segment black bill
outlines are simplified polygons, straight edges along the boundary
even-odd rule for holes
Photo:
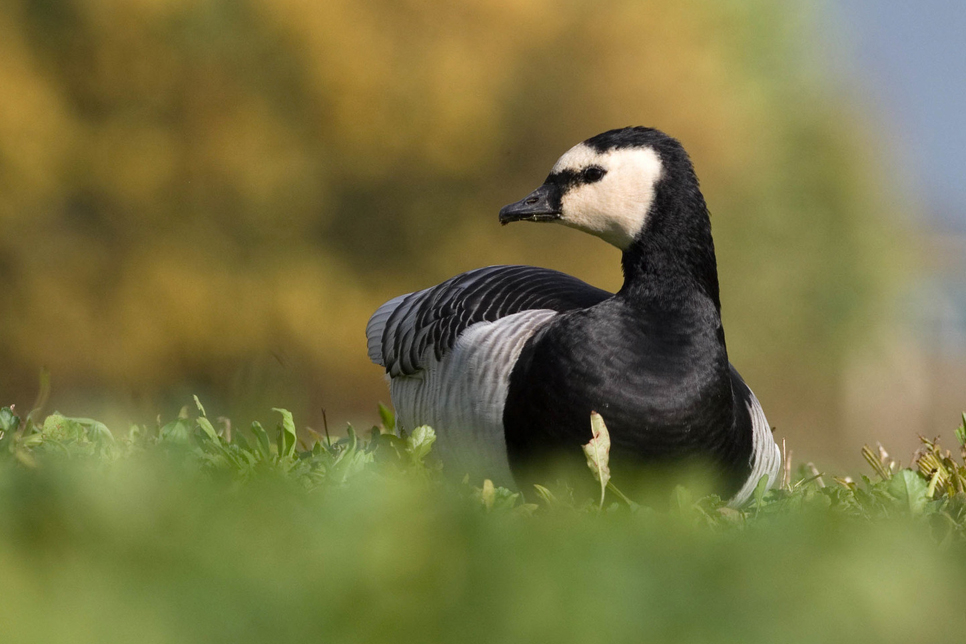
[[[559,188],[552,184],[544,184],[522,200],[508,205],[502,208],[499,213],[500,224],[505,224],[516,221],[554,221],[561,218]]]

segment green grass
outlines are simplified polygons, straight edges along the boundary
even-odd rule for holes
[[[423,428],[402,439],[391,434],[392,416],[385,411],[382,429],[300,444],[291,415],[281,410],[277,428],[230,429],[225,422],[209,422],[200,404],[170,422],[113,434],[97,421],[59,416],[17,418],[10,409],[0,410],[0,639],[4,642],[724,642],[885,642],[962,641],[966,636],[966,505],[961,444],[966,442],[966,416],[955,454],[926,442],[914,469],[903,469],[869,450],[870,472],[854,481],[817,475],[806,467],[778,490],[760,491],[746,508],[731,510],[718,499],[675,488],[667,512],[628,506],[609,489],[604,499],[575,499],[558,487],[528,499],[486,483],[447,483],[432,458],[433,431]]]

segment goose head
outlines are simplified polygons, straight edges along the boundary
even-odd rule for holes
[[[673,191],[671,184],[683,180],[696,186],[693,170],[685,152],[676,140],[655,129],[640,127],[629,127],[603,133],[576,145],[561,156],[542,185],[523,199],[500,209],[499,218],[502,224],[518,221],[555,222],[592,234],[625,251],[643,234],[659,193]]]

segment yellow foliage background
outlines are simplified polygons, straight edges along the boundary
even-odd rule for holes
[[[127,418],[153,416],[199,392],[210,408],[262,413],[272,406],[287,406],[317,429],[325,406],[330,420],[372,421],[376,399],[389,399],[379,370],[366,359],[364,327],[369,314],[384,300],[474,267],[497,263],[529,263],[557,268],[612,290],[621,283],[617,252],[592,238],[559,227],[497,225],[496,212],[540,183],[556,157],[576,142],[606,129],[635,124],[656,126],[679,138],[692,155],[712,212],[730,354],[762,400],[780,435],[813,452],[836,448],[841,366],[851,352],[890,319],[890,302],[903,267],[892,202],[876,159],[883,152],[867,124],[815,65],[817,26],[808,14],[765,0],[692,2],[475,0],[456,3],[424,0],[8,0],[0,6],[0,278],[3,295],[0,342],[2,400],[30,406],[41,366],[51,369],[54,407],[84,416],[107,404]]]

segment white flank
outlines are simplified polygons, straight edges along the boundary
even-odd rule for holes
[[[768,489],[773,486],[781,470],[781,453],[774,439],[772,432],[758,400],[749,389],[750,398],[749,411],[752,422],[753,434],[752,453],[750,461],[751,467],[751,473],[743,486],[735,496],[728,502],[731,507],[738,507],[742,505],[750,498],[762,476],[767,476]]]
[[[582,142],[567,152],[557,162],[551,172],[568,171],[579,172],[587,167],[598,166],[607,172],[600,181],[575,186],[563,194],[560,223],[592,234],[623,250],[628,247],[644,226],[654,198],[655,188],[663,173],[663,166],[657,153],[651,148],[618,148],[599,153]]]
[[[391,378],[390,390],[399,428],[409,431],[421,425],[431,425],[438,435],[435,449],[450,471],[469,473],[474,478],[490,478],[498,485],[513,486],[514,482],[507,460],[503,421],[503,413],[511,372],[527,339],[541,326],[558,314],[554,311],[540,309],[520,312],[492,322],[479,322],[470,326],[461,334],[453,348],[438,361],[427,355],[427,367],[416,375]]]

